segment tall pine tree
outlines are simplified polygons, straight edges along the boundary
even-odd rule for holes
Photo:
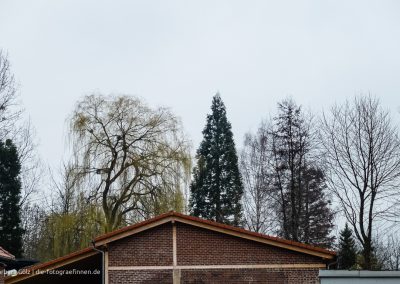
[[[190,205],[190,210],[192,215],[223,223],[237,226],[241,224],[242,210],[241,202],[243,193],[243,188],[238,166],[238,160],[230,124],[226,116],[226,108],[218,93],[213,97],[211,110],[213,112],[207,116],[207,122],[203,132],[203,140],[197,152],[197,163],[193,173],[193,180],[190,187],[191,192]]]
[[[0,242],[1,246],[15,255],[15,256],[20,257],[22,253],[22,239],[23,229],[21,228],[20,211],[20,198],[21,184],[19,175],[20,173],[21,167],[16,147],[10,139],[5,142],[0,142]]]
[[[353,268],[356,263],[356,258],[357,252],[355,244],[355,242],[352,231],[349,227],[347,223],[346,223],[345,227],[340,233],[339,241],[338,258],[338,265],[339,269],[342,269],[347,270]]]

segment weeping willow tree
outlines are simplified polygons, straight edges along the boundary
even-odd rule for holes
[[[90,181],[91,187],[88,195],[90,199],[96,201],[102,208],[105,219],[105,232],[111,231],[123,225],[133,216],[150,216],[165,210],[184,208],[182,194],[184,187],[190,175],[190,157],[189,144],[184,135],[180,120],[166,108],[151,108],[138,98],[127,96],[113,96],[91,95],[85,97],[77,104],[70,121],[70,138],[74,160],[74,171],[79,180]],[[181,200],[179,205],[175,204],[169,198]]]
[[[40,237],[35,251],[34,258],[43,261],[47,261],[86,247],[90,244],[94,237],[104,232],[104,217],[101,209],[102,208],[95,204],[88,204],[85,199],[81,194],[76,201],[75,208],[69,212],[61,212],[53,211],[48,213],[42,221],[39,233]]]

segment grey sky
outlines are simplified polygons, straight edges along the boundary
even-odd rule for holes
[[[13,70],[21,86],[20,91],[27,113],[31,118],[40,140],[40,150],[43,160],[58,167],[64,151],[65,120],[80,97],[93,91],[132,94],[145,98],[149,104],[170,106],[182,119],[186,130],[197,149],[210,105],[212,96],[219,90],[228,108],[228,115],[232,123],[237,146],[241,148],[244,132],[255,129],[261,120],[275,110],[278,101],[290,95],[299,103],[318,111],[357,93],[370,92],[381,98],[383,104],[395,112],[400,104],[400,1],[166,1],[139,1],[59,0],[37,1],[0,0],[0,47],[8,51]]]

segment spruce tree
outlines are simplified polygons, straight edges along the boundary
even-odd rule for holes
[[[326,180],[324,171],[320,168],[309,164],[302,174],[303,174],[303,187],[299,201],[303,203],[303,207],[300,211],[301,218],[300,219],[300,240],[303,242],[326,248],[331,248],[335,241],[335,237],[331,235],[332,228],[334,227],[334,212],[331,208],[331,201],[327,194],[326,195],[327,187]]]
[[[226,108],[218,93],[213,97],[211,110],[213,112],[207,116],[207,122],[203,132],[203,139],[196,155],[197,163],[193,173],[193,180],[190,187],[191,192],[190,205],[191,214],[195,216],[223,223],[237,226],[241,224],[242,208],[241,202],[243,193],[243,188],[238,166],[238,160],[230,124],[226,116]]]
[[[352,231],[349,227],[347,223],[346,223],[345,227],[340,233],[339,243],[338,258],[338,263],[339,269],[350,269],[355,266],[356,260],[356,251],[355,242]]]
[[[12,142],[11,140],[6,140],[6,142],[0,142],[0,242],[1,246],[19,258],[22,253],[22,239],[23,229],[21,228],[20,211],[20,198],[21,184],[19,175],[21,168],[16,146]]]

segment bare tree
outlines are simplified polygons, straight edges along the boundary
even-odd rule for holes
[[[269,135],[270,127],[268,123],[264,121],[259,128],[256,134],[248,133],[245,136],[244,146],[241,152],[240,159],[240,169],[244,186],[244,198],[243,202],[244,212],[244,220],[248,229],[257,232],[264,233],[271,232],[274,227],[274,213],[273,198],[271,194],[272,177],[271,174],[273,171],[271,163],[271,136]]]
[[[7,55],[0,48],[0,142],[10,138],[17,147],[19,159],[21,163],[21,171],[20,175],[22,188],[20,201],[22,225],[24,229],[23,243],[26,256],[32,256],[35,249],[36,234],[41,226],[36,223],[43,216],[42,211],[31,199],[37,193],[41,178],[43,173],[40,160],[36,151],[35,133],[30,121],[24,118],[24,111],[19,100],[17,83],[11,69],[11,65]]]
[[[337,105],[332,108],[330,117],[324,116],[321,129],[323,144],[325,150],[326,168],[329,172],[329,185],[339,201],[344,215],[353,228],[355,234],[363,249],[364,269],[371,269],[373,264],[372,258],[373,254],[373,241],[372,236],[375,222],[379,219],[393,220],[396,215],[399,201],[400,153],[400,142],[397,131],[393,126],[388,112],[381,107],[378,99],[368,96],[363,96],[341,105]]]
[[[11,69],[11,65],[7,55],[0,49],[0,140],[10,139],[14,142],[18,149],[18,155],[22,165],[21,172],[22,189],[21,206],[25,204],[30,196],[36,191],[42,175],[41,163],[36,152],[35,136],[35,132],[29,120],[24,120],[23,115],[24,111],[18,99],[17,84]]]
[[[399,236],[393,235],[393,234],[388,237],[386,245],[384,248],[385,254],[386,256],[384,264],[384,268],[388,269],[389,270],[399,271],[400,269],[400,241]]]
[[[14,136],[14,128],[16,123],[20,118],[22,111],[18,106],[19,104],[17,100],[17,88],[14,76],[11,71],[10,63],[6,54],[0,49],[0,140],[5,140],[5,138],[12,138],[9,136]]]
[[[25,230],[22,241],[23,245],[24,257],[30,259],[37,259],[40,254],[40,250],[39,245],[41,238],[41,233],[46,217],[46,212],[42,205],[34,204],[26,203],[21,211],[22,215],[21,217],[22,221],[22,226]]]
[[[28,120],[23,123],[15,135],[14,140],[18,148],[18,152],[22,167],[21,170],[22,194],[21,199],[21,206],[25,205],[25,203],[29,202],[31,197],[38,193],[42,178],[44,174],[44,170],[38,152],[37,153],[36,135],[35,131],[30,121]]]
[[[331,234],[333,223],[334,213],[331,207],[331,202],[326,187],[325,173],[321,168],[317,158],[318,147],[312,121],[312,115],[304,112],[293,100],[289,99],[278,104],[278,114],[272,122],[263,122],[255,135],[247,134],[245,138],[245,144],[241,157],[241,170],[245,188],[244,202],[246,226],[255,231],[274,231],[285,238],[308,243],[325,247],[332,247],[334,238]]]
[[[331,203],[326,190],[325,173],[321,168],[318,161],[318,149],[312,115],[303,111],[293,100],[289,99],[278,104],[279,113],[274,119],[274,127],[271,133],[272,141],[272,159],[274,166],[274,187],[275,205],[279,227],[278,233],[288,239],[326,247],[332,247],[334,237],[330,235],[333,225],[334,213],[331,208]]]
[[[78,198],[80,193],[84,191],[82,187],[81,181],[78,174],[75,173],[75,169],[73,164],[63,163],[58,173],[59,174],[55,174],[49,168],[49,173],[51,181],[51,187],[55,195],[55,202],[52,202],[52,210],[61,214],[68,214],[72,212],[76,209],[74,205],[76,204]]]
[[[181,125],[178,119],[166,108],[151,109],[139,99],[126,96],[113,96],[89,95],[78,103],[71,119],[71,137],[74,160],[75,173],[85,179],[92,179],[93,187],[89,195],[101,202],[107,224],[106,231],[110,231],[120,226],[126,217],[134,211],[143,210],[141,203],[141,198],[153,193],[161,186],[175,181],[171,176],[175,177],[178,171],[184,174],[190,172],[186,169],[190,166],[190,157],[188,149],[188,144],[182,133]],[[167,188],[176,188],[174,185]]]
[[[372,259],[375,270],[381,270],[400,271],[400,241],[399,236],[393,231],[389,233],[387,232],[381,233],[383,232],[377,232],[374,237],[373,244],[374,250]]]

